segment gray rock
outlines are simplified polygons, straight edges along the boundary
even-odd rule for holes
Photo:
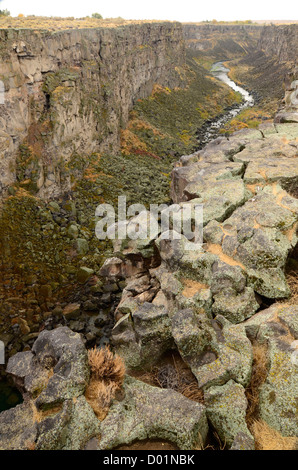
[[[80,283],[84,283],[91,277],[94,272],[94,270],[90,268],[86,267],[80,267],[77,272],[77,278]]]
[[[231,447],[230,446],[230,450],[255,450],[255,443],[253,438],[248,434],[243,432],[239,432],[236,436]]]
[[[81,395],[85,389],[89,379],[89,372],[87,352],[79,334],[73,332],[66,327],[62,327],[55,330],[41,332],[32,349],[41,365],[48,355],[55,360],[54,374],[49,380],[47,386],[38,397],[36,403],[38,407],[61,402],[63,400],[77,397]]]
[[[38,438],[36,446],[36,450],[79,450],[84,447],[85,443],[96,436],[99,436],[100,430],[100,423],[84,396],[80,396],[75,402],[68,400],[64,402],[62,410],[55,415],[44,419],[38,426]]]
[[[178,349],[183,359],[190,367],[198,382],[198,386],[205,389],[212,386],[225,384],[228,380],[232,379],[246,387],[250,381],[252,364],[252,349],[251,344],[246,336],[244,327],[241,325],[234,325],[229,322],[223,317],[219,315],[213,321],[209,319],[203,314],[197,314],[191,309],[176,312],[172,319],[172,334]]]
[[[70,303],[72,304],[68,304],[63,310],[63,314],[64,316],[67,320],[74,320],[78,318],[81,314],[81,308],[79,303]]]
[[[227,289],[223,291],[219,294],[213,295],[214,302],[212,306],[212,311],[214,315],[221,314],[231,322],[234,323],[239,323],[250,317],[258,310],[259,306],[258,302],[256,300],[254,292],[252,288],[248,287],[242,292],[237,294],[231,289]]]
[[[84,255],[88,253],[89,249],[89,245],[87,240],[83,238],[77,238],[75,242],[75,247],[79,255]]]
[[[123,357],[128,368],[133,368],[148,367],[157,362],[161,355],[166,351],[171,348],[172,344],[170,321],[167,311],[162,307],[158,307],[152,304],[146,302],[133,313],[131,318],[129,314],[118,321],[112,332],[112,341],[118,353]]]
[[[0,450],[27,450],[35,446],[35,442],[37,435],[37,424],[33,418],[33,408],[30,403],[24,403],[9,410],[5,411],[0,414]]]
[[[79,234],[79,231],[77,225],[73,224],[71,224],[68,228],[67,233],[70,238],[77,239]]]
[[[282,323],[287,326],[291,334],[295,340],[298,340],[298,305],[293,305],[289,306],[281,307],[278,311],[278,317],[281,323]]]
[[[153,439],[163,439],[175,443],[180,449],[187,450],[194,449],[200,438],[204,445],[208,430],[206,415],[204,406],[188,399],[173,390],[166,390],[151,386],[127,376],[124,385],[124,392],[125,398],[121,401],[114,401],[107,416],[101,424],[101,440],[98,449],[110,449],[123,444],[129,444],[136,440]]]
[[[27,351],[25,352],[21,352],[16,354],[9,359],[8,364],[6,370],[6,372],[22,380],[31,372],[31,366],[33,357],[34,357],[31,351]]]
[[[245,390],[241,385],[231,380],[224,385],[217,387],[210,387],[204,394],[207,416],[212,426],[217,432],[222,442],[226,444],[229,447],[236,445],[235,440],[240,438],[239,433],[247,439],[253,442],[253,438],[249,431],[245,420],[247,405],[247,400],[245,394]]]
[[[233,233],[225,237],[222,242],[222,249],[223,253],[242,263],[247,269],[248,283],[258,293],[270,298],[281,298],[289,295],[289,290],[282,271],[286,263],[288,254],[297,241],[297,237],[292,230],[298,218],[298,202],[279,187],[274,188],[267,187],[243,206],[237,209],[230,218],[225,221],[225,226],[229,225],[237,230],[237,236]],[[242,234],[244,230],[248,231],[244,238]]]
[[[244,325],[250,337],[259,343],[268,345],[268,374],[265,382],[261,387],[259,397],[259,402],[260,418],[267,422],[269,426],[278,431],[284,436],[298,436],[298,430],[297,399],[298,379],[298,356],[296,348],[296,337],[292,334],[296,332],[297,314],[297,306],[293,306],[284,304],[277,304],[255,315],[244,323]]]
[[[63,402],[63,400],[77,397],[84,392],[89,379],[89,371],[87,353],[81,338],[79,334],[73,333],[68,327],[60,327],[51,331],[44,330],[40,333],[32,348],[32,353],[28,354],[28,352],[20,353],[13,357],[8,364],[8,372],[13,375],[17,383],[22,385],[25,393],[29,393],[34,399],[37,395],[36,405],[41,408]]]

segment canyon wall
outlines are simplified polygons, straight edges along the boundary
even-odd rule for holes
[[[226,59],[230,53],[236,56],[248,52],[249,49],[256,46],[260,35],[261,27],[257,25],[243,25],[205,24],[185,23],[183,26],[183,30],[184,38],[188,47],[194,50],[203,52],[212,50],[212,52],[220,55],[219,59]]]
[[[298,42],[298,24],[291,24],[293,25],[279,26],[274,26],[274,25],[263,27],[259,42],[259,47],[267,56],[275,56],[280,64],[285,65],[288,70],[288,72],[285,77],[284,84],[285,91],[284,106],[279,112],[275,118],[276,122],[298,122],[298,62],[297,58]]]
[[[119,149],[120,130],[126,126],[129,113],[137,99],[149,96],[155,83],[172,88],[183,85],[181,70],[185,63],[185,45],[191,54],[204,53],[214,60],[225,60],[242,56],[258,47],[269,56],[276,55],[280,61],[294,61],[297,48],[297,25],[263,27],[254,25],[230,25],[162,23],[129,24],[115,28],[99,28],[51,32],[25,29],[0,29],[0,90],[4,88],[4,104],[0,104],[0,194],[5,195],[16,180],[43,198],[55,197],[72,186],[68,178],[62,174],[66,164],[74,154],[89,155],[93,152],[105,152],[116,154]]]
[[[273,56],[271,55],[277,56],[280,62],[288,62],[297,63],[298,37],[298,24],[294,24],[290,25],[284,25],[276,26],[272,25],[263,27],[261,33],[258,45],[259,49],[263,50],[266,55]]]
[[[147,23],[120,27],[62,31],[56,32],[25,30],[0,30],[0,80],[5,89],[4,104],[0,104],[0,196],[17,180],[33,185],[38,195],[45,198],[54,196],[69,185],[68,181],[61,183],[60,167],[74,154],[86,155],[97,151],[118,152],[120,128],[126,125],[129,112],[135,100],[149,96],[155,83],[170,87],[182,85],[178,69],[185,64],[185,50],[181,25],[177,23]]]

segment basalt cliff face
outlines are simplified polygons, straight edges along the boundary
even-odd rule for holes
[[[267,55],[274,55],[278,57],[280,62],[290,62],[297,63],[298,35],[298,24],[291,24],[293,25],[277,26],[266,26],[262,29],[259,42],[259,48],[263,50]]]
[[[218,60],[228,59],[230,53],[233,58],[238,55],[245,53],[252,47],[256,47],[262,27],[255,25],[229,25],[207,24],[190,24],[183,24],[183,32],[186,43],[190,49],[203,52],[212,50],[215,55],[218,55]]]
[[[182,85],[177,71],[186,59],[181,25],[174,23],[155,23],[120,27],[62,31],[53,33],[45,31],[21,30],[0,30],[0,77],[5,89],[4,97],[5,101],[0,107],[0,195],[17,179],[30,180],[39,196],[46,198],[57,195],[62,189],[68,189],[70,182],[62,180],[61,169],[70,156],[76,153],[82,155],[97,151],[108,151],[113,154],[118,151],[120,130],[127,122],[129,112],[135,100],[150,95],[154,84],[172,87]]]
[[[263,50],[268,55],[275,55],[278,59],[279,63],[286,63],[289,70],[285,78],[284,87],[285,85],[285,92],[284,109],[281,110],[276,117],[276,122],[298,122],[298,73],[297,60],[298,38],[298,27],[297,23],[292,25],[282,26],[269,26],[263,28],[259,43],[259,48]]]

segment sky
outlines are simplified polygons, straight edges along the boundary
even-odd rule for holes
[[[120,16],[125,19],[147,19],[187,21],[195,22],[215,19],[219,21],[236,20],[298,20],[298,2],[294,0],[284,0],[280,2],[269,0],[251,0],[247,1],[239,0],[184,0],[178,2],[174,0],[106,0],[102,3],[97,0],[85,0],[81,2],[65,0],[0,0],[0,8],[9,10],[12,16],[17,16],[18,14],[42,16],[82,17],[89,16],[96,12],[100,13],[104,18],[115,18]]]

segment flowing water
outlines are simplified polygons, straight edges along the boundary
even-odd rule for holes
[[[254,106],[254,99],[252,95],[247,91],[238,85],[228,77],[229,69],[223,65],[223,62],[218,62],[212,65],[211,71],[212,75],[219,80],[223,82],[229,86],[236,92],[240,93],[243,99],[242,103],[233,106],[224,114],[212,121],[207,121],[207,123],[203,126],[198,135],[200,143],[200,147],[202,147],[215,138],[219,135],[219,131],[226,123],[232,119],[244,109],[248,107]]]

